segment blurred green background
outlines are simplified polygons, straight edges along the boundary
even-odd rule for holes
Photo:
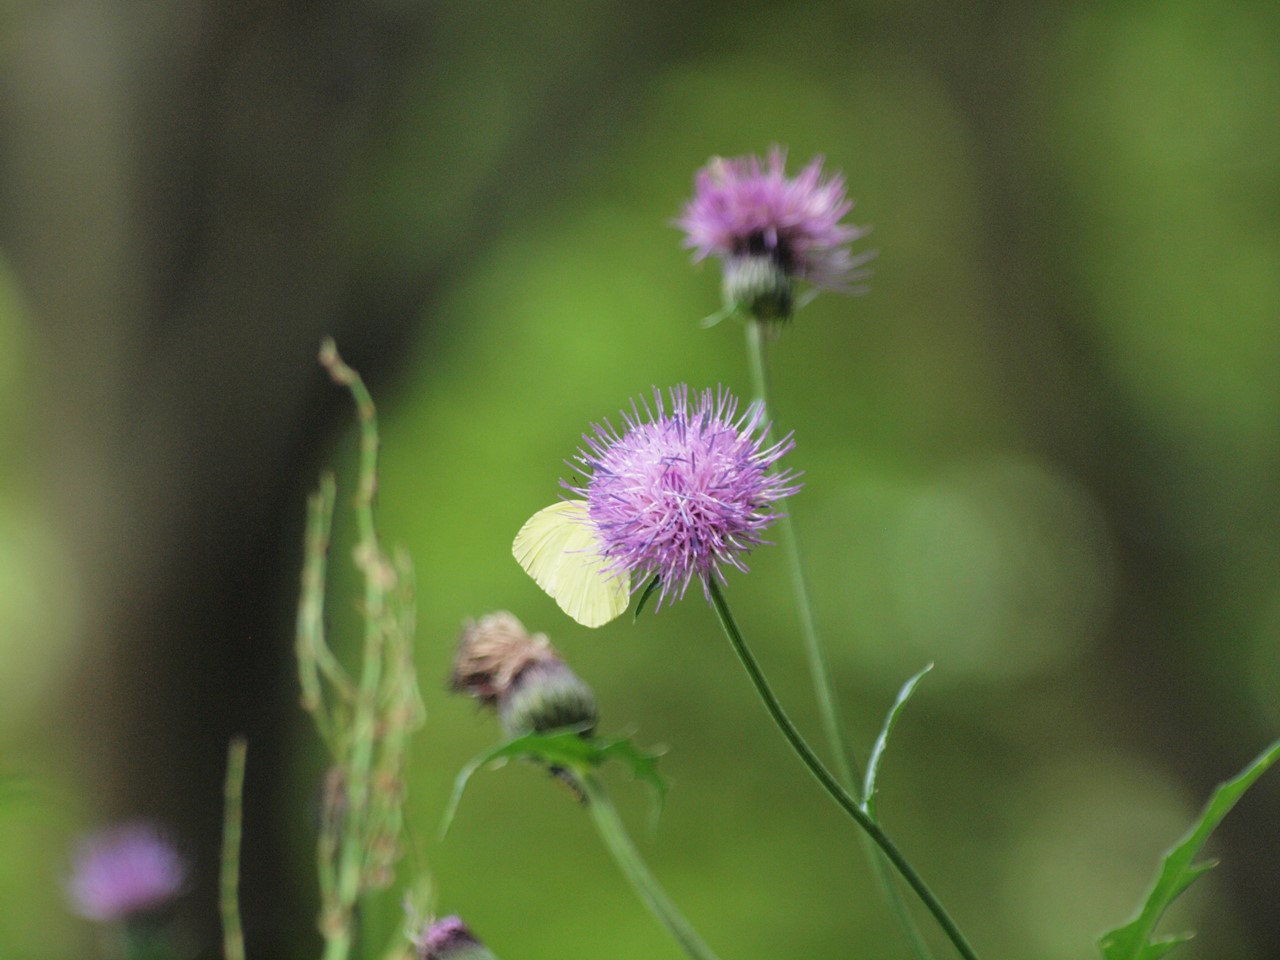
[[[659,832],[647,838],[643,787],[610,782],[655,871],[723,958],[908,956],[869,878],[855,835],[784,748],[696,590],[680,605],[592,632],[569,622],[510,559],[510,540],[527,516],[555,499],[583,431],[657,384],[748,386],[741,325],[698,326],[718,305],[718,270],[691,267],[672,223],[706,158],[788,147],[794,169],[818,152],[843,173],[878,256],[869,295],[818,297],[774,349],[775,416],[795,434],[806,487],[792,505],[859,761],[903,679],[933,661],[884,766],[882,818],[985,958],[1090,958],[1097,932],[1128,917],[1156,864],[1211,791],[1276,735],[1280,713],[1280,9],[1263,1],[672,4],[143,2],[13,3],[0,16],[0,772],[0,919],[0,957],[93,956],[93,933],[62,906],[67,843],[79,830],[126,815],[166,821],[198,870],[183,919],[194,955],[211,956],[221,757],[232,732],[250,734],[245,918],[251,956],[317,956],[310,869],[320,759],[296,701],[291,629],[305,495],[325,461],[351,464],[350,410],[313,361],[324,332],[372,382],[385,419],[381,507],[386,540],[407,546],[418,568],[420,670],[430,718],[413,751],[411,867],[433,871],[441,912],[461,912],[500,957],[677,957],[677,951],[630,893],[565,792],[528,767],[477,775],[447,840],[435,836],[453,775],[498,736],[495,723],[443,692],[455,638],[464,619],[504,607],[550,638],[598,692],[604,728],[661,746],[672,788]],[[1265,778],[1214,840],[1223,865],[1185,897],[1176,920],[1201,932],[1180,956],[1259,960],[1280,955],[1280,782]],[[727,594],[796,721],[819,736],[780,551],[762,548]],[[335,588],[334,627],[353,623],[351,570]],[[371,936],[398,923],[392,895],[370,912]]]

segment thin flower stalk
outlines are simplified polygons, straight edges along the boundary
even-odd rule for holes
[[[330,472],[321,476],[318,489],[308,499],[307,524],[295,644],[303,709],[311,715],[321,738],[331,754],[336,751],[335,728],[343,719],[334,714],[355,699],[354,684],[327,644],[325,633],[324,606],[328,556],[337,483]],[[338,701],[336,705],[325,701],[324,681],[334,688]]]
[[[851,795],[858,796],[860,775],[856,768],[844,736],[844,724],[825,646],[818,632],[810,598],[810,593],[798,537],[790,512],[779,517],[782,544],[797,608],[804,645],[819,714],[837,778]],[[769,408],[769,383],[767,349],[775,327],[765,320],[750,318],[745,322],[748,360],[753,388],[753,398],[758,404],[769,427],[765,442],[772,442],[772,419]],[[868,859],[886,900],[904,932],[918,960],[929,960],[931,954],[905,904],[883,856],[872,847],[864,844]]]
[[[348,960],[354,947],[356,906],[365,893],[386,888],[400,853],[404,798],[403,775],[408,733],[422,723],[423,712],[412,661],[413,601],[407,558],[392,562],[380,545],[374,517],[378,448],[377,419],[373,400],[358,374],[343,362],[331,340],[325,340],[319,357],[335,383],[347,388],[355,401],[361,429],[357,490],[354,499],[357,541],[353,558],[365,584],[360,611],[364,625],[359,683],[350,681],[325,642],[323,631],[324,578],[334,496],[332,479],[326,477],[310,504],[297,644],[304,707],[312,714],[333,761],[325,780],[317,858],[321,890],[320,930],[325,940],[324,960]]]
[[[555,742],[557,733],[596,752],[595,759],[540,756],[552,775],[568,785],[587,810],[605,846],[638,896],[692,960],[716,960],[715,956],[676,907],[640,856],[593,767],[607,755],[603,743],[591,737],[599,714],[595,697],[589,686],[576,675],[542,633],[530,634],[516,617],[508,611],[496,611],[463,625],[449,683],[451,691],[472,697],[497,714],[511,743],[527,742],[530,735],[548,736],[543,746]],[[652,772],[646,778],[661,788],[661,780]],[[462,784],[479,765],[479,760],[461,778]],[[622,747],[623,741],[614,741],[612,747]]]
[[[855,771],[844,737],[837,696],[825,649],[817,630],[797,535],[789,512],[778,517],[792,588],[795,594],[803,638],[820,715],[837,776],[850,793],[856,793],[859,776]],[[749,362],[752,376],[754,400],[760,405],[764,420],[770,425],[766,432],[766,442],[772,443],[772,422],[769,411],[766,341],[770,333],[762,321],[750,320],[746,324]]]
[[[243,790],[247,745],[245,739],[241,737],[233,740],[229,747],[224,793],[224,810],[219,903],[223,932],[224,960],[245,960],[245,951],[239,905],[239,871],[242,828]]]
[[[706,587],[723,629],[772,719],[796,754],[827,793],[864,832],[887,858],[929,911],[964,960],[978,960],[977,955],[948,913],[915,869],[859,801],[837,781],[803,737],[782,707],[745,640],[729,608],[718,583],[708,579]]]
[[[586,807],[603,842],[624,875],[642,901],[692,960],[718,960],[716,956],[679,911],[644,862],[629,835],[604,787],[593,774],[585,773],[574,778],[585,799]]]

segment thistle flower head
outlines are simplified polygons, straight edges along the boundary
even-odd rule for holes
[[[582,727],[584,732],[593,729],[597,718],[597,708],[593,691],[564,662],[543,634],[529,635],[516,616],[501,610],[464,626],[455,660],[451,683],[451,689],[474,697],[486,706],[496,708],[506,734],[511,736],[566,727]]]
[[[571,727],[578,728],[584,735],[593,732],[598,718],[598,708],[593,691],[566,663],[557,658],[532,665],[520,673],[499,704],[499,716],[505,733],[510,737]]]
[[[559,658],[544,634],[530,635],[514,615],[506,611],[497,611],[465,624],[459,641],[450,682],[451,690],[473,696],[487,706],[495,706],[507,692],[517,677],[530,666]]]
[[[695,262],[713,255],[724,260],[724,294],[728,309],[741,309],[759,319],[788,319],[793,309],[792,281],[801,278],[817,288],[849,291],[850,285],[868,274],[859,268],[875,254],[852,255],[848,244],[865,235],[868,229],[839,222],[854,206],[846,197],[844,179],[838,174],[823,179],[823,158],[817,157],[793,179],[785,174],[785,152],[774,146],[763,163],[759,157],[713,158],[696,174],[694,194],[676,223],[686,234],[685,246],[693,249]]]
[[[67,883],[67,892],[74,910],[87,919],[103,922],[122,921],[157,911],[166,906],[181,892],[187,877],[186,865],[172,845],[149,823],[135,822],[108,829],[91,835],[82,840],[75,851],[71,875]]]
[[[670,389],[670,411],[655,388],[652,405],[642,400],[622,415],[624,428],[620,433],[607,423],[595,426],[574,460],[591,474],[582,486],[564,485],[586,499],[589,521],[595,527],[609,571],[632,573],[633,584],[655,575],[660,578],[659,608],[665,600],[683,596],[691,580],[697,576],[709,597],[708,579],[713,576],[724,582],[724,566],[747,570],[742,558],[763,540],[760,534],[778,517],[771,505],[798,490],[797,473],[773,470],[779,459],[795,445],[791,435],[771,444],[761,405],[752,404],[740,415],[737,400],[727,390],[705,390],[692,399],[686,385]]]
[[[413,941],[418,960],[495,960],[493,955],[471,932],[464,922],[457,916],[448,916],[425,926]]]

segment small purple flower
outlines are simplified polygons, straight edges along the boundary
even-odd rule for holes
[[[492,953],[476,938],[458,916],[449,916],[427,925],[414,940],[417,956],[421,960],[494,960]]]
[[[122,921],[163,908],[181,892],[187,877],[186,865],[173,847],[151,824],[134,822],[97,832],[82,840],[74,853],[72,872],[67,885],[68,896],[76,912],[88,919],[103,922]]]
[[[694,195],[675,224],[686,232],[685,245],[693,249],[695,262],[713,255],[724,260],[724,294],[729,310],[742,309],[760,319],[788,319],[792,311],[791,280],[802,279],[821,289],[849,291],[851,283],[865,278],[869,272],[860,269],[875,253],[851,254],[849,244],[866,234],[869,229],[840,223],[854,203],[846,198],[844,179],[839,174],[823,179],[823,158],[817,157],[794,178],[785,176],[785,152],[774,146],[764,163],[758,157],[714,158],[696,174]]]
[[[760,535],[777,517],[770,505],[800,489],[795,472],[771,469],[795,445],[791,434],[771,445],[761,405],[752,403],[739,417],[737,399],[724,389],[703,391],[691,402],[687,385],[670,389],[671,411],[666,410],[661,393],[655,388],[653,406],[644,401],[622,414],[625,431],[620,433],[607,423],[595,426],[595,436],[584,435],[585,446],[573,459],[592,474],[583,486],[564,485],[587,500],[588,517],[596,529],[610,572],[631,572],[633,585],[654,574],[662,581],[658,606],[671,597],[683,597],[690,581],[697,576],[709,597],[708,579],[713,576],[724,582],[723,566],[747,570],[741,558],[763,540]]]

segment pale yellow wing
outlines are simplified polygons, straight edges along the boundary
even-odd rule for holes
[[[629,606],[630,582],[626,572],[615,576],[607,573],[594,529],[588,521],[585,500],[561,501],[538,511],[525,523],[516,536],[512,548],[514,557],[535,582],[555,600],[562,610],[578,623],[588,627],[598,627],[620,616]]]

